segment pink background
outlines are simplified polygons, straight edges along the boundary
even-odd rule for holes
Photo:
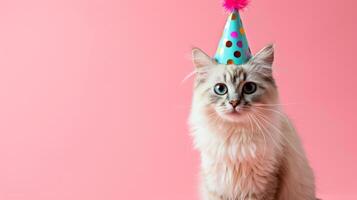
[[[147,199],[158,200],[198,200],[197,185],[197,176],[199,165],[198,153],[193,150],[186,123],[190,105],[192,79],[182,84],[182,80],[193,68],[190,59],[190,48],[195,44],[213,55],[227,17],[217,0],[155,0],[145,1],[111,0],[0,0],[0,200],[101,200]],[[285,109],[293,119],[302,137],[311,163],[316,173],[318,193],[326,199],[357,199],[357,149],[355,132],[357,105],[356,75],[357,17],[356,0],[336,0],[294,1],[278,0],[272,1],[254,0],[247,11],[242,15],[252,50],[256,52],[270,41],[276,43],[276,63],[275,72]]]

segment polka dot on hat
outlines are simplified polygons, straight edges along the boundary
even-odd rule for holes
[[[234,54],[235,57],[237,58],[241,57],[241,52],[239,51],[235,51]]]
[[[232,59],[228,59],[227,62],[227,64],[234,64],[234,61]]]
[[[246,34],[245,33],[244,28],[242,26],[239,30],[242,35]]]
[[[238,37],[238,33],[236,31],[232,31],[234,32],[231,32],[231,37],[233,38],[237,38]]]
[[[231,47],[233,45],[231,41],[229,40],[227,41],[226,42],[226,47]]]
[[[240,49],[241,48],[243,47],[243,43],[240,39],[237,43],[237,45]]]
[[[236,20],[237,17],[236,14],[232,13],[231,18],[231,20]]]

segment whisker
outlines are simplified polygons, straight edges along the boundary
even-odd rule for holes
[[[181,81],[181,85],[182,84],[190,78],[195,74],[198,72],[195,70],[189,73],[189,74],[185,76],[183,80]]]
[[[263,136],[264,142],[264,143],[263,157],[265,157],[266,151],[267,142],[265,136],[262,132],[258,132]],[[250,122],[251,130],[252,128],[252,133],[254,133],[254,131],[251,117],[253,117],[249,114],[248,113],[248,118]]]
[[[284,113],[278,110],[269,108],[255,107],[257,109],[271,111],[276,113],[280,115],[287,123],[290,129],[290,130],[294,131],[295,130],[290,121],[287,115]]]
[[[267,136],[269,136],[276,147],[277,149],[281,151],[280,145],[276,142],[278,141],[275,141],[270,132],[259,119],[258,116],[255,115],[255,114],[251,115],[255,118],[252,119],[255,119],[257,124],[261,124],[259,125],[262,126],[266,132],[265,133],[269,135]]]
[[[287,116],[282,112],[281,112],[277,109],[268,108],[262,107],[254,107],[254,109],[258,109],[262,110],[271,111],[276,113],[285,118],[287,118]]]
[[[298,151],[297,150],[294,145],[291,144],[291,143],[279,129],[270,121],[263,115],[256,113],[257,115],[261,117],[261,119],[268,123],[273,128],[282,136],[282,138],[286,140],[286,141],[294,150],[299,156],[303,157],[305,156],[301,155],[302,154]]]
[[[261,103],[257,103],[253,105],[256,106],[280,106],[295,105],[299,105],[299,103],[292,103],[278,104],[267,104]]]

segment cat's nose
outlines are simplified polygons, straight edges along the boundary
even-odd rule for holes
[[[232,106],[234,109],[239,103],[239,101],[235,99],[236,100],[230,100],[229,102]]]

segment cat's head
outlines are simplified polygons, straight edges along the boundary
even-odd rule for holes
[[[273,45],[268,45],[249,60],[246,64],[240,65],[229,65],[219,64],[200,49],[196,48],[192,49],[193,61],[196,68],[196,73],[193,106],[201,111],[206,115],[212,118],[217,118],[231,122],[239,122],[246,121],[249,115],[260,111],[265,112],[261,109],[262,105],[270,105],[277,104],[278,98],[277,90],[272,73],[272,66],[274,58],[274,49]]]

